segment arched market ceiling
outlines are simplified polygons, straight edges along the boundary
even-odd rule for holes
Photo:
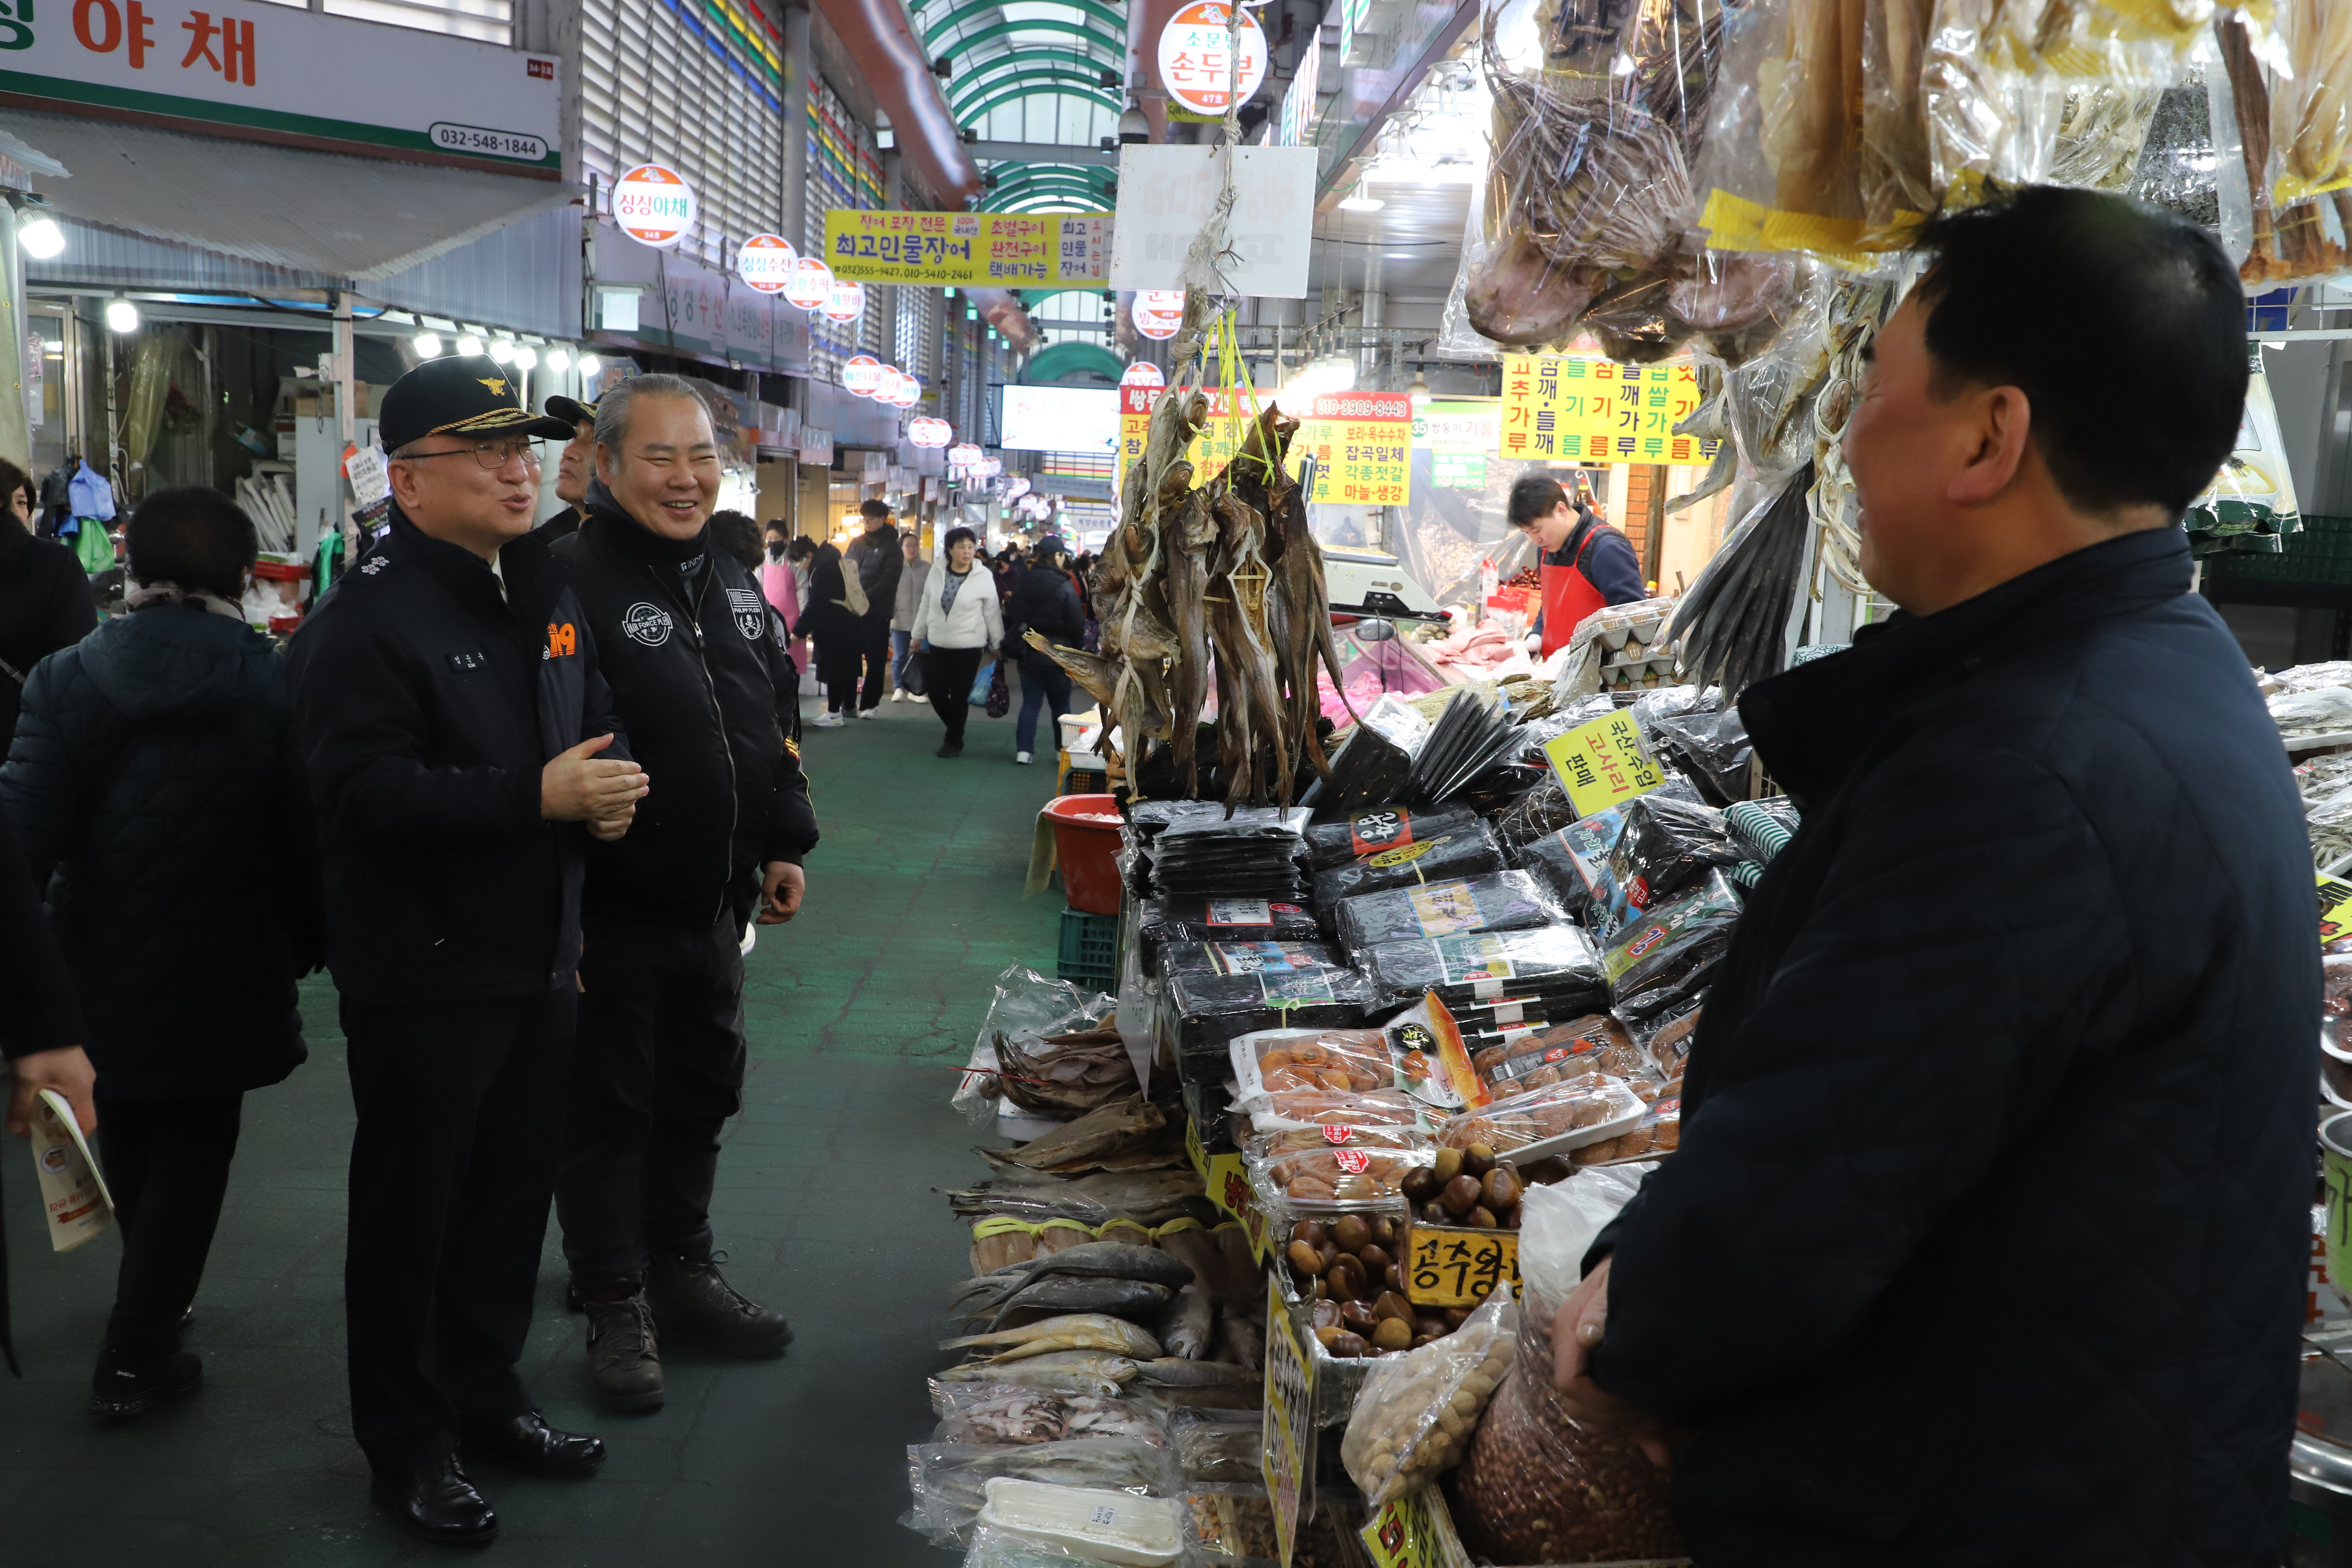
[[[943,93],[957,122],[973,141],[1093,149],[1114,133],[1125,102],[1127,0],[1115,5],[1097,0],[913,0],[912,7],[928,55],[951,68]],[[1110,211],[1110,169],[1042,158],[989,162],[989,187],[979,205],[989,211],[1052,212]]]

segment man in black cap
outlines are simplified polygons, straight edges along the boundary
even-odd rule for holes
[[[372,1464],[375,1495],[410,1531],[442,1544],[488,1541],[498,1520],[458,1464],[457,1447],[527,1474],[577,1474],[602,1461],[600,1440],[551,1430],[517,1376],[549,1208],[572,1043],[583,837],[618,837],[647,786],[611,715],[586,620],[544,542],[528,539],[539,486],[538,439],[572,434],[561,422],[530,416],[501,366],[475,355],[436,360],[404,375],[386,392],[379,415],[394,500],[388,534],[309,615],[291,646],[297,724],[323,836],[331,969],[338,985],[358,1123],[350,1168],[346,1299],[353,1431]]]
[[[780,1355],[793,1336],[784,1317],[734,1290],[719,1273],[709,1216],[723,1123],[740,1110],[745,1070],[742,938],[755,909],[762,925],[792,920],[803,895],[802,859],[819,837],[798,756],[798,678],[776,620],[749,572],[709,537],[721,467],[709,411],[691,384],[667,374],[625,380],[601,400],[596,472],[579,533],[561,544],[635,750],[665,781],[627,837],[590,849],[581,1028],[556,1196],[574,1299],[587,1314],[590,1377],[609,1407],[646,1411],[664,1402],[659,1340],[688,1341],[735,1356]]]
[[[544,407],[551,417],[572,424],[572,436],[559,456],[555,492],[567,506],[540,524],[537,531],[550,542],[577,531],[584,517],[583,506],[588,489],[594,476],[594,424],[597,402],[558,395],[547,398]]]

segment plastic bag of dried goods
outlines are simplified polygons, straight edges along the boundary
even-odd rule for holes
[[[1410,1352],[1379,1360],[1360,1392],[1341,1446],[1341,1461],[1372,1509],[1433,1479],[1457,1461],[1466,1448],[1482,1413],[1511,1363],[1517,1315],[1508,1283],[1498,1286],[1459,1331]]]

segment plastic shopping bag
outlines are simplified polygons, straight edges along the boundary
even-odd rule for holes
[[[976,707],[986,705],[998,666],[998,661],[992,659],[985,662],[980,667],[968,698],[969,702]]]

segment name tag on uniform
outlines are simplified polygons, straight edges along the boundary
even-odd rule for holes
[[[452,651],[446,656],[453,674],[462,677],[478,674],[488,668],[490,661],[486,651]]]

